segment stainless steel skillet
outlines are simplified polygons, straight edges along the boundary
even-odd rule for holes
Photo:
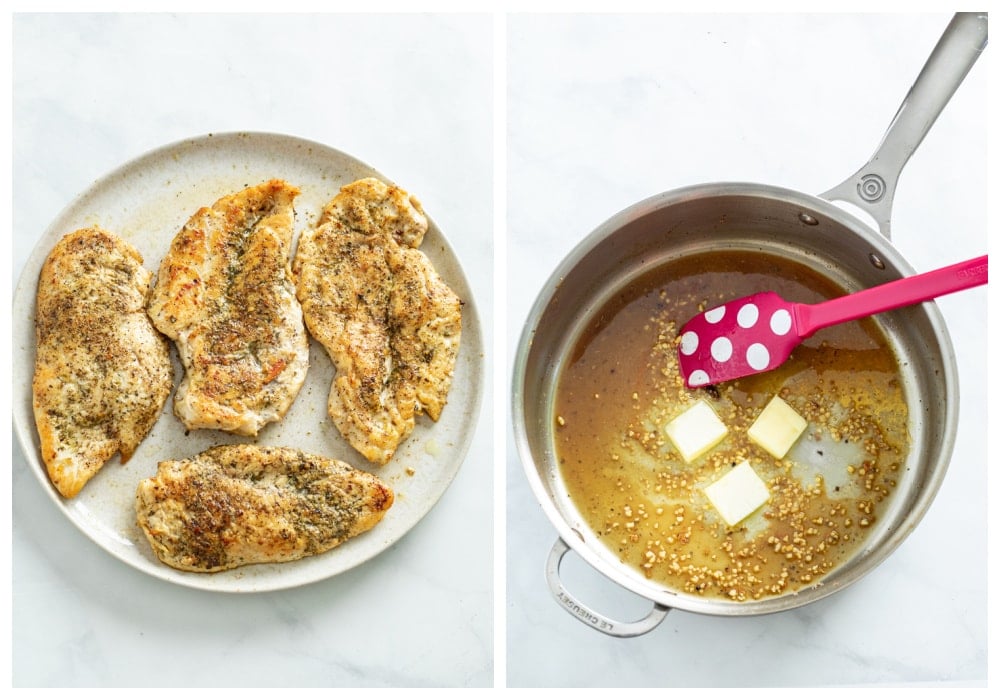
[[[703,184],[666,192],[629,207],[595,229],[555,270],[532,307],[515,358],[512,392],[514,437],[532,490],[559,534],[547,566],[549,585],[564,608],[586,623],[613,636],[631,636],[652,630],[671,608],[716,615],[752,615],[786,610],[813,602],[854,582],[883,561],[917,525],[937,493],[953,450],[957,421],[957,373],[952,346],[940,312],[932,302],[888,315],[880,322],[902,365],[910,416],[911,452],[893,503],[863,549],[819,585],[791,595],[749,603],[702,599],[653,584],[621,563],[597,541],[565,492],[554,456],[552,409],[556,383],[562,364],[589,318],[616,292],[647,271],[683,256],[718,249],[762,250],[804,263],[849,291],[915,273],[889,239],[892,200],[899,174],[986,44],[987,15],[963,12],[954,17],[902,104],[873,157],[851,177],[818,197],[768,185],[740,183]],[[570,548],[612,581],[652,601],[654,610],[640,622],[624,623],[610,619],[575,599],[559,581],[559,562]],[[875,219],[877,231],[832,202],[847,201]]]

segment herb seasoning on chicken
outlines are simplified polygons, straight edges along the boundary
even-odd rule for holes
[[[64,497],[73,498],[117,451],[125,463],[158,419],[173,385],[168,343],[151,324],[145,309],[151,278],[139,252],[113,234],[95,227],[69,233],[56,244],[43,266],[38,283],[36,314],[37,347],[33,383],[33,407],[42,458],[53,484]]]
[[[302,233],[296,253],[297,292],[310,333],[323,344],[337,369],[327,410],[341,434],[368,460],[383,465],[390,460],[401,441],[413,430],[416,414],[425,413],[435,422],[443,409],[450,388],[461,335],[461,300],[441,279],[426,256],[418,250],[429,225],[416,197],[371,177],[348,185],[326,206],[316,227]]]
[[[377,525],[395,500],[392,490],[378,478],[339,461],[287,448],[239,444],[214,447],[190,459],[160,462],[157,476],[142,481],[137,489],[136,502],[137,520],[158,559],[171,567],[192,572],[216,572],[249,564],[286,562],[325,552]]]
[[[188,428],[213,428],[253,436],[266,424],[283,418],[303,384],[308,366],[308,340],[294,288],[289,262],[294,219],[293,202],[300,190],[280,180],[274,180],[219,199],[211,208],[200,208],[176,236],[161,266],[148,310],[157,328],[175,341],[186,373],[173,402],[175,413]]]

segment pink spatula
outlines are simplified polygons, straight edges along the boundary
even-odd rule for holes
[[[988,283],[988,256],[984,256],[812,305],[788,302],[773,292],[762,292],[728,302],[692,317],[681,330],[679,352],[680,369],[686,385],[690,388],[712,384],[774,369],[785,361],[796,346],[822,328],[920,302]]]

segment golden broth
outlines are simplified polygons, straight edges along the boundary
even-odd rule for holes
[[[745,602],[814,585],[858,548],[892,492],[908,449],[907,410],[896,359],[879,327],[868,318],[822,330],[798,347],[784,365],[770,372],[698,390],[686,390],[677,367],[677,336],[685,321],[699,311],[754,292],[773,290],[789,301],[812,303],[845,293],[807,267],[762,252],[711,252],[664,265],[625,288],[598,313],[580,338],[557,383],[555,445],[561,472],[571,498],[599,538],[626,563],[671,589]],[[734,527],[727,526],[701,490],[746,458],[769,488],[769,502]],[[708,401],[730,431],[721,444],[687,465],[662,431],[665,425],[700,397]],[[746,431],[769,400],[778,394],[809,422],[805,431],[783,460],[777,460],[746,437]]]

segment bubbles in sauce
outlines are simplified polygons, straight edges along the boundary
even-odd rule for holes
[[[908,451],[907,410],[898,363],[880,328],[869,318],[822,330],[799,346],[777,370],[698,390],[685,389],[677,365],[677,331],[696,312],[757,291],[774,290],[789,301],[812,303],[845,293],[805,265],[759,252],[731,251],[700,254],[667,264],[630,284],[596,314],[576,345],[556,384],[555,447],[567,492],[594,532],[622,561],[668,588],[702,596],[745,601],[779,595],[817,584],[860,547],[894,489]],[[746,458],[769,487],[769,501],[735,527],[728,527],[701,491]],[[721,444],[691,464],[685,464],[662,428],[700,397],[708,401],[730,431]],[[778,394],[809,422],[804,434],[780,461],[746,438],[746,431],[769,400]]]

